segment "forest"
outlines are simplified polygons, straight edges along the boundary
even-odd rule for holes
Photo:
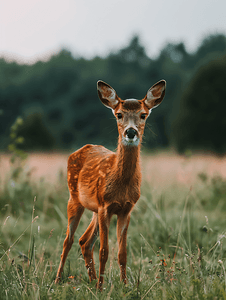
[[[155,59],[148,56],[138,36],[134,36],[126,47],[104,57],[96,57],[90,60],[80,57],[74,57],[68,49],[63,49],[45,61],[38,61],[33,64],[24,64],[4,58],[0,58],[0,233],[0,299],[43,299],[77,299],[129,299],[226,299],[226,155],[226,140],[224,136],[226,129],[226,35],[216,34],[204,38],[192,53],[187,50],[184,43],[166,44]],[[125,286],[120,280],[120,273],[117,261],[118,251],[116,228],[117,218],[113,215],[109,231],[109,255],[105,270],[103,292],[96,290],[96,281],[90,282],[79,244],[79,238],[85,231],[92,218],[92,211],[85,210],[74,236],[75,242],[66,262],[61,283],[54,284],[67,228],[67,201],[69,197],[66,174],[68,153],[87,143],[100,144],[115,150],[117,142],[117,126],[111,110],[103,106],[98,98],[96,84],[99,79],[111,85],[122,99],[131,98],[142,99],[150,87],[162,78],[167,82],[166,94],[162,103],[148,118],[141,157],[142,173],[141,197],[132,212],[127,237],[127,272],[128,282]],[[98,237],[94,251],[94,260],[98,271],[100,241]]]
[[[73,150],[87,143],[100,144],[115,149],[117,141],[117,127],[112,113],[102,105],[97,96],[96,83],[99,78],[111,85],[122,99],[131,98],[142,99],[150,87],[159,80],[165,79],[167,83],[166,95],[164,101],[150,116],[146,128],[143,147],[149,151],[157,149],[174,149],[179,153],[183,153],[188,150],[214,153],[220,155],[224,154],[226,149],[226,140],[222,137],[226,129],[226,120],[225,116],[226,106],[226,36],[222,34],[216,34],[205,37],[194,52],[188,52],[184,43],[167,43],[156,58],[148,57],[144,47],[140,41],[139,36],[135,36],[129,41],[127,46],[104,57],[96,57],[90,60],[80,57],[74,57],[69,50],[63,49],[58,53],[52,56],[46,61],[39,61],[31,65],[10,61],[5,58],[0,58],[0,146],[1,152],[11,150],[15,147],[28,151]]]

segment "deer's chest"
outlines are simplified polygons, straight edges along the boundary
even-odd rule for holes
[[[138,181],[131,181],[115,180],[117,181],[110,182],[106,182],[106,184],[104,196],[104,202],[111,203],[116,203],[122,208],[129,203],[131,203],[131,205],[134,205],[138,200],[140,196],[140,185]]]

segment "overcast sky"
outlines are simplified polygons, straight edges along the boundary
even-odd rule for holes
[[[119,49],[127,45],[134,34],[138,34],[150,57],[156,56],[161,48],[168,42],[184,42],[188,50],[192,52],[206,35],[216,33],[226,34],[226,0],[110,0],[5,0],[0,2],[0,56],[17,59],[26,62],[33,62],[38,59],[44,59],[63,48],[67,48],[75,55],[91,58],[97,55],[106,56],[110,51]]]

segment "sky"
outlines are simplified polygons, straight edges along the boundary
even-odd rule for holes
[[[174,43],[184,42],[188,51],[193,52],[205,36],[212,34],[221,33],[226,34],[226,0],[220,0],[104,0],[8,0],[0,2],[0,57],[28,63],[32,63],[38,60],[46,60],[50,56],[59,52],[62,48],[67,49],[76,57],[84,57],[90,59],[96,56],[106,56],[112,51],[116,51],[128,45],[133,35],[139,35],[141,43],[145,48],[149,57],[156,57],[161,49],[169,42]]]

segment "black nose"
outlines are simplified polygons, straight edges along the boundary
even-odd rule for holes
[[[132,128],[128,128],[130,129],[126,130],[126,134],[129,139],[133,139],[137,132],[135,132],[137,131]]]

